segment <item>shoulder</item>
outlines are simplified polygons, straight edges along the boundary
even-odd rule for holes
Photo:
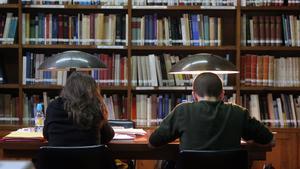
[[[48,109],[63,109],[64,105],[64,99],[60,97],[57,98],[50,102],[50,103],[47,108]]]
[[[248,109],[244,107],[237,104],[231,103],[226,102],[225,104],[224,102],[224,106],[230,107],[232,111],[230,112],[235,112],[240,114],[241,113],[245,115],[248,115],[249,114]]]
[[[247,109],[244,107],[237,104],[226,102],[224,102],[225,107],[226,106],[229,106],[235,109],[242,111],[246,111]]]
[[[57,104],[63,104],[64,103],[64,99],[62,97],[58,97],[56,98],[52,101],[51,101],[49,105],[54,104],[54,105]]]
[[[194,103],[186,102],[184,103],[179,103],[179,104],[175,106],[174,110],[176,111],[177,110],[183,110],[188,108],[192,106]]]
[[[175,116],[186,116],[187,113],[194,110],[196,105],[196,103],[186,102],[185,103],[181,103],[175,106],[175,107],[172,112]]]

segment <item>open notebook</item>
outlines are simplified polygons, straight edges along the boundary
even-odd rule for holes
[[[10,133],[2,138],[2,141],[44,141],[43,133],[41,132],[36,132],[30,128],[23,128],[16,131],[14,131]]]

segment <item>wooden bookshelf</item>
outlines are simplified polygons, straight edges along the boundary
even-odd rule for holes
[[[293,51],[298,51],[296,52],[300,51],[300,48],[298,47],[293,47],[277,46],[258,46],[252,47],[248,46],[244,46],[239,49],[242,51],[286,51],[284,52],[288,51],[292,52]]]
[[[19,89],[19,85],[17,84],[0,84],[0,89]]]
[[[260,86],[256,87],[246,86],[241,86],[240,89],[242,91],[266,91],[270,92],[275,91],[290,92],[298,92],[300,91],[300,87],[265,87],[261,86],[260,88]]]
[[[15,44],[10,45],[4,44],[0,44],[0,63],[4,63],[8,78],[8,84],[0,84],[0,93],[11,93],[15,96],[19,96],[19,106],[24,107],[23,98],[26,93],[33,94],[40,94],[44,91],[58,94],[63,86],[42,84],[26,85],[22,85],[22,69],[23,57],[26,52],[34,52],[52,54],[68,50],[80,50],[92,53],[101,53],[110,54],[115,53],[127,56],[128,82],[125,86],[100,86],[102,94],[118,94],[127,96],[127,106],[128,118],[131,119],[133,96],[137,94],[156,94],[169,93],[191,94],[191,86],[165,86],[161,87],[133,86],[131,83],[131,69],[132,65],[131,60],[132,56],[137,56],[153,54],[161,55],[165,53],[180,55],[185,55],[199,53],[214,53],[223,56],[228,53],[231,54],[231,60],[241,71],[241,56],[245,54],[270,55],[277,57],[295,56],[300,58],[300,47],[272,46],[245,46],[241,45],[241,24],[242,14],[280,16],[283,14],[293,14],[299,16],[300,12],[300,6],[242,7],[240,0],[237,0],[237,7],[208,7],[196,5],[192,6],[132,6],[130,0],[128,0],[128,6],[106,6],[96,5],[92,6],[78,5],[27,5],[23,6],[20,1],[16,4],[0,4],[1,11],[14,13],[18,18],[18,26]],[[61,44],[57,45],[36,45],[22,44],[22,13],[30,13],[35,14],[41,12],[71,14],[83,13],[128,14],[128,23],[132,22],[132,18],[156,13],[160,16],[180,16],[185,13],[202,14],[217,17],[222,17],[222,42],[221,46],[185,46],[181,45],[177,46],[136,46],[131,43],[132,37],[132,25],[128,24],[128,46],[72,45]],[[299,149],[300,129],[297,127],[283,127],[272,127],[273,131],[278,132],[279,147],[276,147],[275,152],[268,155],[270,162],[274,163],[276,169],[299,169],[300,163],[296,164],[295,159],[300,160],[300,147]],[[239,103],[239,99],[243,94],[260,93],[258,94],[275,93],[284,93],[300,95],[300,87],[278,87],[256,86],[245,86],[240,83],[240,74],[235,75],[230,75],[230,86],[225,87],[226,92],[236,94],[236,102]],[[14,130],[24,126],[22,122],[23,110],[21,107],[17,116],[20,120],[19,125],[10,125],[0,124],[1,128],[0,131],[4,131]],[[294,151],[291,153],[285,151],[283,145],[289,145],[289,150]],[[281,164],[279,157],[283,157],[280,153],[285,154],[284,160]],[[294,149],[290,145],[297,145]],[[291,154],[296,155],[291,158]]]
[[[300,10],[300,6],[262,6],[260,7],[241,7],[241,10],[244,11],[266,11],[264,12],[271,11],[282,11],[280,12],[285,11],[298,11]]]
[[[200,46],[132,46],[131,49],[134,50],[139,50],[146,51],[144,50],[151,51],[159,50],[164,51],[206,51],[210,50],[227,51],[232,51],[236,50],[236,47],[234,46],[222,46],[218,47]]]
[[[270,46],[243,46],[240,44],[241,38],[241,15],[244,13],[252,13],[258,11],[265,14],[280,14],[284,12],[298,13],[300,6],[260,7],[241,7],[239,0],[236,7],[209,7],[196,5],[192,6],[132,6],[129,1],[127,6],[108,6],[94,5],[90,6],[84,5],[51,5],[22,5],[21,2],[17,4],[1,4],[0,8],[9,11],[18,11],[19,23],[16,44],[10,45],[0,45],[0,52],[3,51],[5,58],[9,58],[12,52],[16,60],[11,65],[17,67],[17,73],[13,74],[13,77],[7,77],[16,84],[15,85],[5,84],[0,86],[0,88],[9,88],[18,89],[21,97],[24,90],[59,90],[62,86],[48,85],[22,85],[22,57],[27,50],[31,52],[36,50],[40,53],[57,53],[58,51],[73,50],[78,50],[89,51],[95,53],[120,53],[128,57],[127,67],[128,69],[128,76],[127,78],[129,83],[125,86],[105,86],[101,87],[103,91],[127,92],[128,97],[132,95],[132,92],[139,93],[151,90],[160,92],[164,91],[168,92],[174,90],[182,91],[189,93],[191,89],[187,87],[180,88],[180,86],[172,87],[132,87],[130,82],[131,78],[131,64],[130,60],[132,55],[147,55],[152,53],[159,54],[168,53],[185,55],[204,52],[211,53],[215,53],[223,56],[228,53],[232,54],[232,60],[240,70],[241,55],[248,53],[287,53],[287,55],[295,55],[300,51],[300,47]],[[104,11],[105,14],[121,11],[122,14],[128,14],[128,20],[130,24],[133,17],[145,14],[157,13],[160,15],[168,15],[173,16],[178,15],[178,11],[181,13],[199,13],[208,14],[214,16],[220,16],[224,18],[224,26],[222,26],[222,38],[225,40],[221,46],[185,46],[181,45],[177,46],[138,46],[130,44],[132,37],[131,24],[128,25],[128,46],[108,46],[86,45],[68,45],[64,44],[54,45],[34,45],[22,44],[22,17],[22,13],[31,13],[42,12],[46,7],[55,12],[61,11],[63,13],[69,14],[70,9],[74,13],[80,13],[82,9],[86,12],[92,11],[92,13]],[[240,85],[240,74],[231,76],[232,86],[229,90],[235,92],[238,98],[243,92],[252,91],[286,91],[298,93],[300,87],[245,87]],[[131,112],[131,99],[128,100],[128,112]],[[16,71],[10,65],[9,69]],[[8,59],[6,62],[13,62]],[[36,11],[36,8],[41,10]]]
[[[127,47],[125,46],[110,46],[98,45],[100,46],[94,45],[66,45],[60,44],[62,45],[22,45],[23,47],[23,49],[46,49],[44,50],[51,49],[64,49],[68,50],[73,49],[90,49],[94,49],[113,50],[127,50]]]
[[[18,9],[19,5],[17,4],[0,4],[0,9]]]
[[[0,50],[1,48],[8,49],[18,49],[19,47],[19,45],[15,44],[11,45],[5,44],[0,44]]]
[[[64,9],[81,10],[97,10],[101,9],[106,10],[127,10],[128,7],[126,6],[110,6],[92,5],[72,5],[66,4],[68,5],[26,5],[22,7],[25,9],[50,9],[48,8],[55,9]]]

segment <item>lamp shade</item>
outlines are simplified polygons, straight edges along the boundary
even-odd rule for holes
[[[95,56],[85,52],[72,50],[73,51],[67,51],[60,53],[54,55],[45,60],[39,67],[40,70],[68,70],[72,69],[81,70],[87,70],[97,68],[107,68],[107,66]]]
[[[184,58],[175,64],[171,69],[169,73],[172,74],[199,74],[205,72],[210,72],[218,74],[227,74],[238,73],[238,72],[234,64],[221,57],[220,56],[207,53],[198,53],[200,54],[189,55],[189,56]]]

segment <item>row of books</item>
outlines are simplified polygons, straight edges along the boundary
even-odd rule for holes
[[[281,57],[275,58],[274,56],[266,55],[259,55],[247,54],[241,56],[241,67],[240,69],[241,85],[258,86],[264,86],[285,87],[300,87],[300,57]]]
[[[157,95],[156,94],[148,95],[137,94],[136,96],[132,98],[132,113],[133,119],[136,119],[136,124],[139,126],[154,126],[159,124],[165,116],[167,116],[172,109],[178,104],[182,102],[188,102],[186,101],[192,102],[192,96],[190,95],[185,95],[179,96],[179,97],[173,94]]]
[[[127,5],[127,0],[22,0],[22,4],[25,5],[105,5],[112,6]]]
[[[128,16],[116,14],[110,14],[106,15],[102,13],[88,14],[69,15],[57,14],[50,14],[39,13],[36,15],[28,13],[22,13],[22,19],[23,23],[22,26],[22,36],[23,44],[64,44],[97,45],[126,45],[128,35],[127,31],[128,25]]]
[[[138,6],[166,6],[164,5],[173,6],[191,5],[210,6],[236,6],[238,1],[234,0],[133,0],[131,5]],[[22,0],[22,4],[25,5],[78,5],[98,5],[117,6],[123,6],[128,4],[128,0]],[[3,4],[7,3],[7,0],[0,0],[0,5],[2,1]]]
[[[190,75],[175,75],[169,74],[170,68],[171,70],[172,65],[176,64],[182,57],[166,53],[162,55],[158,55],[150,54],[146,56],[131,56],[131,82],[132,86],[154,86],[152,87],[159,86],[191,86],[194,76]],[[228,86],[228,75],[222,76],[224,86]],[[229,58],[229,54],[227,54],[226,57]]]
[[[114,120],[115,119],[128,119],[127,106],[127,96],[120,94],[116,94],[108,95],[104,94],[103,97],[105,103],[108,109],[109,114],[108,119]]]
[[[15,40],[17,29],[18,21],[18,17],[16,16],[13,15],[15,14],[8,12],[10,13],[2,14],[1,12],[0,17],[0,44],[13,44]]]
[[[162,55],[156,55],[152,54],[145,56],[131,56],[131,82],[132,86],[150,86],[154,87],[159,86],[191,86],[193,77],[192,75],[173,75],[169,74],[171,67],[185,56],[176,56],[166,53]],[[128,58],[119,54],[113,54],[93,54],[107,65],[108,69],[94,69],[88,72],[100,86],[124,86],[128,85]],[[49,57],[45,54],[26,52],[23,58],[23,84],[40,84],[63,85],[66,83],[67,75],[67,71],[52,71],[38,70],[38,67]],[[223,80],[224,86],[228,86],[228,75],[221,76]],[[229,54],[226,54],[226,59],[229,59]]]
[[[300,46],[300,20],[299,16],[295,15],[286,15],[284,14],[280,16],[249,16],[243,13],[242,18],[242,24],[241,33],[242,45],[247,46],[292,46],[292,47],[296,46]]]
[[[131,57],[132,63],[132,86],[191,86],[193,77],[190,75],[174,75],[168,74],[172,66],[173,65],[179,61],[179,56],[175,56],[168,54],[163,54],[163,56],[156,56],[153,54],[146,56],[133,56]]]
[[[66,81],[67,76],[67,72],[65,71],[59,71],[55,72],[40,70],[38,70],[39,66],[48,58],[44,56],[46,55],[44,54],[38,54],[27,52],[26,52],[24,57],[23,55],[23,67],[22,74],[23,72],[22,79],[22,84],[32,84],[39,83],[57,85],[64,85]]]
[[[276,95],[271,93],[266,94],[268,95],[263,95],[253,94],[247,95],[245,94],[241,96],[241,102],[244,107],[248,108],[251,116],[271,126],[300,126],[300,96],[289,94],[280,94]]]
[[[300,126],[300,95],[284,94],[275,94],[269,93],[267,94],[243,94],[240,98],[241,105],[247,108],[251,116],[270,126]],[[142,94],[138,94],[132,97],[132,119],[135,120],[138,126],[155,126],[159,125],[163,118],[168,115],[177,104],[184,102],[193,102],[192,95],[172,94],[154,94],[148,95]],[[0,120],[1,124],[15,124],[20,120],[17,116],[20,106],[18,102],[19,101],[18,97],[15,97],[9,94],[0,94]],[[109,119],[124,119],[128,118],[127,107],[127,97],[124,95],[118,95],[114,94],[110,96],[106,95],[103,96],[109,111]],[[34,95],[30,96],[24,95],[23,120],[24,124],[34,124],[34,115],[37,103],[49,104],[54,98],[50,98],[45,91],[42,95]],[[228,102],[232,102],[234,97],[233,96],[224,101]]]
[[[45,14],[39,14],[31,17],[29,13],[25,13],[22,15],[24,23],[22,27],[23,44],[63,44],[102,45],[126,45],[128,36],[127,28],[128,24],[127,16],[115,15],[93,14],[89,15],[79,14],[76,16]],[[211,17],[200,14],[196,15],[192,14],[190,15],[184,13],[182,18],[172,17],[164,17],[160,19],[159,20],[156,14],[140,17],[132,17],[132,41],[134,45],[164,45],[168,46],[172,45],[199,46],[220,46],[222,43],[222,20],[218,17]],[[242,14],[242,45],[247,46],[300,46],[300,20],[298,16],[294,15],[270,16],[249,16]],[[18,17],[14,17],[12,13],[8,13],[0,16],[0,42],[3,44],[13,44],[16,34]]]
[[[236,0],[133,0],[131,5],[142,6],[181,6],[185,5],[190,6],[196,5],[205,6],[236,6]]]
[[[93,54],[95,55],[109,68],[105,69],[96,69],[92,70],[91,76],[95,79],[96,83],[102,86],[125,86],[128,84],[128,80],[127,76],[128,72],[127,67],[128,58],[126,56],[122,56],[119,54],[112,54],[110,55],[106,54]]]
[[[167,5],[171,6],[178,5],[182,6],[183,5],[189,5],[216,6],[236,6],[238,1],[234,0],[225,0],[227,1],[221,0],[154,0],[133,0],[131,5],[142,6],[158,6]],[[27,5],[71,5],[75,4],[84,5],[104,5],[113,6],[126,5],[128,4],[127,0],[22,0],[22,4]],[[298,0],[241,0],[241,6],[294,6],[298,6],[300,5],[300,1]],[[0,4],[7,4],[9,0],[0,0]]]
[[[147,15],[140,17],[132,17],[132,41],[133,45],[154,45],[163,46],[161,45],[170,46],[174,45],[195,46],[221,46],[222,42],[222,36],[221,32],[222,28],[222,21],[221,17],[213,17],[205,15],[199,14],[183,14],[182,17],[173,17],[173,16],[158,18],[157,13],[152,15]]]
[[[241,6],[298,6],[300,5],[300,1],[298,0],[241,0]]]
[[[19,118],[17,118],[17,115],[20,110],[19,109],[19,97],[16,97],[10,94],[8,94],[0,93],[0,123],[3,124],[14,124],[18,122],[19,120]]]
[[[26,52],[23,58],[23,79],[22,84],[42,84],[61,85],[65,85],[67,77],[67,71],[52,71],[38,70],[38,68],[44,61],[48,57],[43,54],[34,53]],[[112,55],[104,54],[93,54],[105,63],[108,67],[108,69],[95,69],[88,73],[94,78],[97,83],[103,86],[122,86],[127,85],[127,57],[122,56],[119,54],[110,54]]]
[[[136,120],[136,124],[139,126],[147,126],[147,127],[159,125],[162,120],[163,119],[168,115],[177,104],[185,102],[193,102],[193,100],[192,95],[177,94],[171,93],[173,94],[150,94],[152,95],[138,94],[132,97],[132,119]],[[235,98],[231,97],[232,96],[227,96],[225,102],[231,102],[234,100],[235,103]]]
[[[163,118],[168,115],[175,106],[180,103],[185,102],[193,102],[192,95],[177,94],[171,93],[167,93],[165,94],[153,94],[149,95],[141,94],[134,95],[132,98],[132,118],[138,126],[155,126],[159,125]],[[30,95],[24,94],[23,101],[24,101],[23,114],[23,120],[24,124],[29,124],[29,125],[34,123],[34,114],[36,111],[36,107],[37,103],[43,103],[44,107],[43,111],[46,112],[47,106],[52,101],[58,96],[53,97],[49,97],[45,91],[42,95]],[[122,94],[114,94],[110,95],[104,94],[103,97],[105,103],[108,109],[109,119],[128,119],[127,104],[128,99],[126,95]],[[10,123],[18,120],[16,111],[20,111],[15,109],[15,114],[11,114],[11,108],[9,114],[0,117],[0,123],[5,122]],[[230,97],[226,97],[225,102],[235,102],[235,94]],[[18,108],[17,104],[13,104],[16,102],[10,102],[9,105],[12,108]],[[2,107],[1,102],[0,102],[0,111]],[[13,100],[18,101],[17,97]],[[0,101],[2,96],[0,94]]]

